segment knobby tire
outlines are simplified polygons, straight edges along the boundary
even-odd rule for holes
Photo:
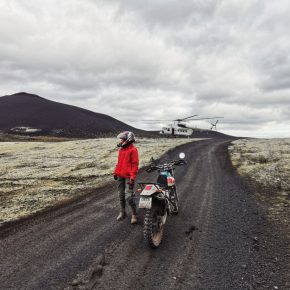
[[[154,220],[154,214],[152,210],[153,209],[147,209],[145,213],[144,226],[143,233],[145,242],[152,248],[157,248],[160,244],[162,240],[163,234],[163,225],[159,232],[154,232],[153,228]]]

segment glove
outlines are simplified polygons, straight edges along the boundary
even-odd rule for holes
[[[118,176],[116,175],[114,175],[114,180],[117,180],[118,178]]]
[[[128,183],[129,185],[129,190],[133,190],[134,188],[135,180],[134,179],[130,179]]]

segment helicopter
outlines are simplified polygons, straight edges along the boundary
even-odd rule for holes
[[[166,121],[169,122],[173,122],[165,126],[162,127],[159,133],[163,135],[180,136],[185,136],[189,137],[193,132],[196,128],[195,128],[188,126],[186,122],[192,121],[205,120],[219,119],[224,117],[216,117],[198,118],[194,118],[198,116],[199,115],[193,115],[188,117],[180,119],[168,120],[142,120],[151,123],[158,123]],[[216,128],[217,120],[215,124],[215,125],[211,123],[212,126]]]

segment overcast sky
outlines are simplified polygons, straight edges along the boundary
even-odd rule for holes
[[[159,127],[143,123],[142,119],[163,119],[180,118],[195,114],[201,117],[224,116],[216,128],[225,133],[236,135],[263,137],[290,137],[290,1],[218,0],[207,1],[201,0],[150,0],[146,1],[128,0],[61,0],[0,0],[0,96],[23,91],[36,94],[49,99],[82,107],[97,112],[107,114],[138,128],[155,129]],[[211,126],[207,123],[190,123],[207,129]]]

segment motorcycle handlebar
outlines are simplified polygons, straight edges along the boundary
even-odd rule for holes
[[[174,165],[185,165],[186,163],[186,161],[181,159],[181,160],[174,161]]]
[[[146,169],[146,172],[151,172],[158,169],[164,169],[164,167],[169,167],[175,165],[185,165],[186,163],[186,161],[182,159],[178,160],[172,161],[170,163],[166,164],[159,165],[153,166],[150,167]]]

